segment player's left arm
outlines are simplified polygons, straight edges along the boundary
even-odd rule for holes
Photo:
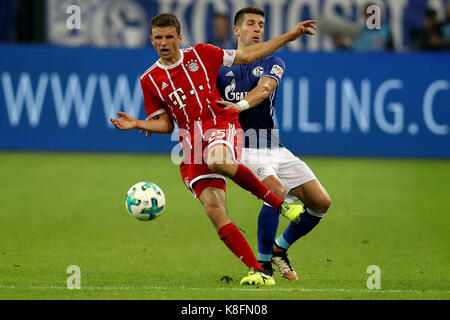
[[[158,115],[154,116],[149,115],[145,120],[146,121],[159,120],[161,117],[159,113]],[[151,137],[152,133],[151,131],[147,131],[147,130],[140,129],[140,134],[145,133],[145,137]],[[170,119],[168,120],[172,122],[172,125],[167,129],[171,131],[167,131],[166,133],[172,133],[174,128],[173,121]]]
[[[137,129],[147,131],[154,133],[170,133],[174,130],[174,125],[172,120],[168,114],[164,112],[160,114],[158,119],[149,121],[136,119],[128,113],[118,111],[117,114],[120,118],[109,118],[115,127],[121,130],[128,130]]]
[[[260,78],[257,86],[250,91],[245,99],[248,103],[250,108],[254,107],[258,105],[265,100],[277,89],[278,85],[278,81],[271,77],[264,76]]]
[[[257,86],[252,89],[248,94],[245,99],[237,103],[235,103],[228,101],[217,101],[217,103],[225,107],[225,109],[234,109],[240,112],[245,110],[259,105],[266,99],[277,89],[278,85],[278,81],[272,77],[266,76],[262,76],[258,82]]]

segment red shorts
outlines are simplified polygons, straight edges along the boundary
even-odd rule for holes
[[[242,145],[242,133],[241,128],[238,122],[221,122],[212,128],[201,133],[202,139],[194,140],[198,143],[191,143],[190,151],[183,148],[184,154],[184,158],[180,166],[180,170],[183,181],[186,187],[193,193],[194,197],[199,197],[202,191],[207,187],[214,187],[226,191],[226,181],[225,177],[212,171],[205,162],[209,148],[213,146],[221,144],[228,147],[232,154],[233,159],[237,162],[240,160]]]

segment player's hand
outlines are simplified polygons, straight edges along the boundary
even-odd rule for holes
[[[119,118],[110,118],[110,120],[115,127],[121,130],[126,130],[135,129],[137,126],[137,121],[134,117],[124,112],[120,112],[120,111],[116,114],[121,117]]]
[[[314,30],[310,30],[313,29],[317,29],[317,28],[316,24],[315,26],[316,20],[308,20],[299,23],[290,31],[292,36],[292,40],[296,40],[298,38],[303,34],[314,35],[316,34]]]
[[[217,101],[216,101],[218,105],[224,107],[224,109],[233,109],[239,111],[237,112],[241,112],[241,106],[232,102],[221,100]]]
[[[145,137],[147,137],[147,138],[151,136],[152,134],[152,132],[146,130],[142,130],[142,129],[139,131],[141,134],[145,132]],[[145,120],[146,121],[150,121],[154,119],[155,118],[151,118],[149,115]],[[158,116],[154,117],[157,118],[158,118]]]

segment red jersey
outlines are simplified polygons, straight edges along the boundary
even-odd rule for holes
[[[179,128],[193,131],[195,121],[201,121],[202,130],[211,128],[221,121],[239,118],[235,110],[224,109],[216,104],[216,100],[222,100],[216,85],[216,79],[218,75],[218,70],[222,65],[230,66],[234,63],[235,50],[224,50],[208,44],[198,44],[194,47],[180,49],[181,57],[175,64],[168,66],[161,65],[158,61],[143,74],[140,80],[143,94],[145,108],[147,115],[152,116],[165,112],[176,122]]]

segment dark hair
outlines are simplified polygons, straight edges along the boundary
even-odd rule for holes
[[[176,28],[177,35],[179,35],[181,30],[180,23],[178,19],[175,14],[169,13],[161,13],[152,18],[150,24],[150,33],[152,33],[152,29],[155,27],[170,27],[172,26]]]
[[[242,24],[243,20],[245,14],[255,14],[260,15],[265,18],[265,14],[264,10],[254,6],[248,6],[238,11],[235,16],[234,21],[234,25],[236,26],[240,26],[238,25]]]

